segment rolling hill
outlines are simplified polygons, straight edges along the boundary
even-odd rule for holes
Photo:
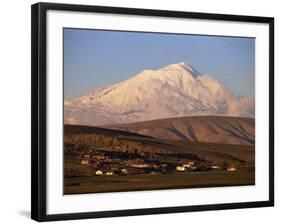
[[[147,121],[134,123],[105,126],[107,128],[129,132],[164,139],[172,139],[196,142],[203,142],[216,143],[246,145],[253,145],[255,141],[255,124],[254,119],[250,118],[229,117],[217,116],[196,116],[192,117],[171,118]]]

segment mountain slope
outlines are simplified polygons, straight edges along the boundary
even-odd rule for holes
[[[233,94],[230,89],[219,81],[208,75],[202,75],[191,66],[185,63],[180,63],[171,65],[155,70],[145,70],[129,79],[122,82],[96,89],[88,94],[75,99],[66,100],[64,104],[64,116],[66,124],[103,125],[123,123],[127,123],[166,118],[189,116],[208,115],[254,117],[254,101],[253,97],[238,97]]]
[[[150,136],[165,139],[188,140],[186,141],[217,143],[230,144],[253,145],[255,137],[255,126],[254,119],[248,118],[228,117],[206,116],[199,116],[197,117],[191,117],[171,118],[126,124],[107,126],[105,127],[108,128]]]

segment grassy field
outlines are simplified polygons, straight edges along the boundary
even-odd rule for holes
[[[208,172],[180,173],[164,174],[154,175],[148,174],[124,176],[94,176],[88,177],[66,178],[64,184],[64,194],[93,193],[111,192],[134,191],[164,189],[177,189],[184,188],[207,187],[232,186],[253,185],[255,184],[255,173],[243,171],[233,172],[221,171],[219,172]]]

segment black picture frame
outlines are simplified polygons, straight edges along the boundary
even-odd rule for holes
[[[31,22],[32,28],[31,34],[32,38],[31,58],[32,60],[31,70],[32,80],[32,87],[31,91],[32,95],[31,115],[32,127],[32,139],[31,172],[32,176],[31,185],[31,218],[37,221],[72,220],[77,219],[140,215],[185,212],[229,209],[248,208],[274,206],[274,18],[268,17],[262,17],[201,13],[177,11],[171,11],[144,9],[111,7],[81,5],[65,4],[43,3],[32,4]],[[166,17],[183,18],[244,22],[264,23],[269,25],[269,143],[269,200],[263,201],[236,203],[214,204],[190,206],[166,207],[108,211],[61,214],[56,214],[48,215],[46,211],[46,129],[47,125],[46,120],[46,38],[46,12],[49,10],[59,10],[81,12],[95,12],[116,14]]]

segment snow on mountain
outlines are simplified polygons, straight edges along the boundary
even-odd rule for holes
[[[227,86],[209,75],[202,75],[191,66],[183,62],[176,64],[172,64],[157,70],[145,70],[127,80],[111,85],[98,88],[85,95],[75,99],[65,100],[64,105],[64,118],[66,124],[103,125],[122,123],[127,123],[166,118],[189,116],[207,115],[230,116],[254,117],[254,97],[243,97],[235,96]]]

